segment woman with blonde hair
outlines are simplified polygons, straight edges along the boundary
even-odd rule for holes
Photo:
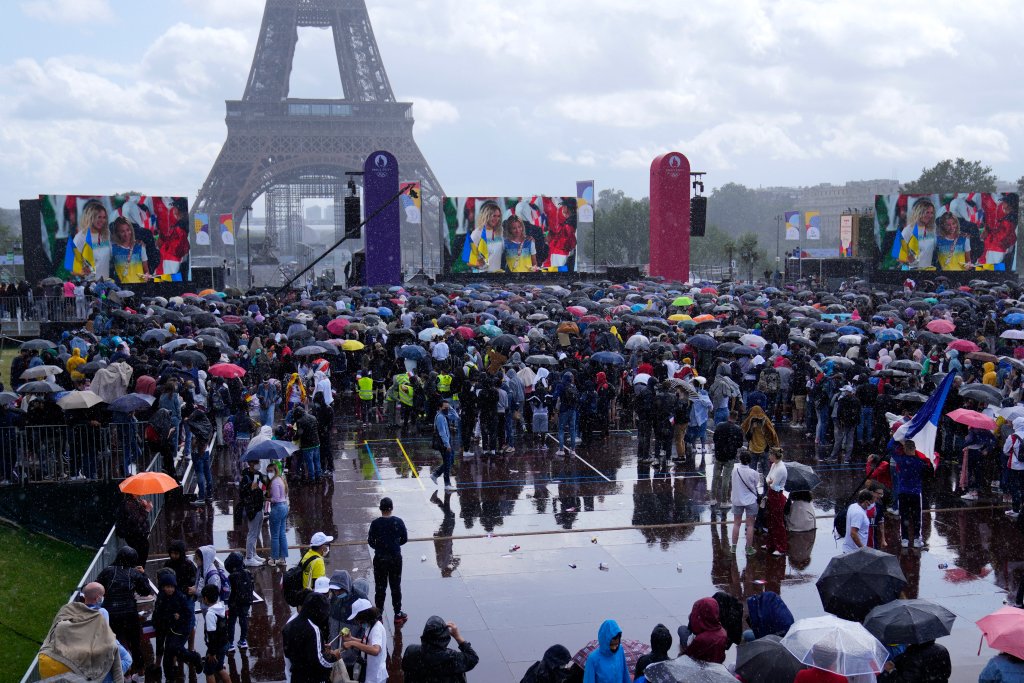
[[[89,200],[84,206],[79,217],[76,234],[71,238],[74,252],[73,275],[97,275],[103,278],[110,278],[111,248],[110,231],[108,221],[108,211],[99,200]]]
[[[145,282],[151,279],[145,246],[135,239],[134,227],[126,217],[118,217],[113,223],[113,235],[111,253],[115,277],[120,284]]]
[[[534,240],[526,235],[524,224],[518,216],[512,215],[504,221],[503,229],[506,234],[503,247],[506,265],[509,272],[530,272],[536,270],[536,250]]]
[[[470,236],[471,246],[468,263],[475,273],[502,272],[503,262],[504,237],[502,226],[502,211],[496,202],[488,200],[483,203],[476,214],[476,226]]]
[[[931,199],[923,197],[915,200],[906,226],[901,232],[898,239],[894,242],[892,256],[900,263],[903,270],[921,270],[934,268],[932,263],[936,245],[936,208]]]

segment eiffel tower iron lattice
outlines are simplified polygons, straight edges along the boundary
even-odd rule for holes
[[[236,226],[256,197],[266,194],[266,236],[252,262],[275,263],[279,255],[308,257],[309,248],[301,244],[301,203],[304,198],[333,198],[336,239],[344,235],[343,202],[347,183],[346,172],[361,169],[365,158],[375,150],[388,150],[398,158],[402,179],[422,182],[423,218],[429,252],[438,249],[437,236],[428,226],[437,225],[437,207],[444,192],[414,140],[412,103],[396,101],[381,58],[364,0],[267,0],[253,61],[242,99],[226,101],[227,139],[196,199],[194,213],[232,213]],[[289,85],[299,26],[332,29],[344,99],[289,99]]]

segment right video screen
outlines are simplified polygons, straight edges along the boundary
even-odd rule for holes
[[[1019,205],[1018,193],[1002,193],[971,192],[963,193],[875,195],[874,237],[881,253],[879,268],[886,270],[930,271],[1015,271]]]

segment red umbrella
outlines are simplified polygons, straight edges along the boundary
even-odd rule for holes
[[[328,322],[326,327],[329,332],[336,335],[343,335],[347,326],[349,325],[350,321],[345,318],[338,318]]]
[[[973,342],[963,339],[958,339],[949,343],[946,350],[955,350],[967,353],[979,351],[980,347]]]
[[[716,288],[709,286],[708,287],[701,288],[700,293],[705,294],[718,294],[718,292]]]
[[[581,306],[570,306],[566,308],[569,313],[577,317],[581,317],[587,314],[587,309]]]
[[[455,332],[464,339],[467,340],[474,338],[476,333],[473,329],[467,326],[460,326],[456,328]]]
[[[976,622],[991,648],[1024,659],[1024,610],[1010,606],[1006,606],[989,615],[984,617]]]
[[[223,378],[239,378],[245,375],[246,371],[242,368],[234,364],[228,363],[219,363],[212,365],[209,369],[209,373],[212,375]]]
[[[956,328],[955,324],[950,321],[943,319],[938,319],[930,321],[925,325],[928,330],[937,334],[948,334],[953,332]]]
[[[240,316],[234,315],[225,315],[222,319],[223,323],[234,324],[240,324],[244,321]]]
[[[960,408],[949,412],[947,416],[954,421],[972,428],[991,430],[995,430],[997,426],[995,420],[979,412],[972,410]]]

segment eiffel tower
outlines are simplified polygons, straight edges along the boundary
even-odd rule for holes
[[[374,37],[365,0],[266,0],[258,42],[242,99],[226,101],[227,139],[196,199],[194,212],[210,214],[232,213],[236,226],[259,195],[266,194],[266,238],[252,262],[275,263],[279,255],[299,255],[305,250],[306,261],[311,260],[310,249],[299,243],[302,224],[302,198],[333,198],[336,240],[344,235],[343,199],[348,181],[344,173],[362,169],[363,161],[372,151],[387,150],[396,155],[403,180],[422,182],[424,222],[429,241],[427,249],[436,249],[436,206],[444,192],[414,140],[412,103],[396,101]],[[299,27],[331,28],[344,99],[289,99],[289,84]]]

